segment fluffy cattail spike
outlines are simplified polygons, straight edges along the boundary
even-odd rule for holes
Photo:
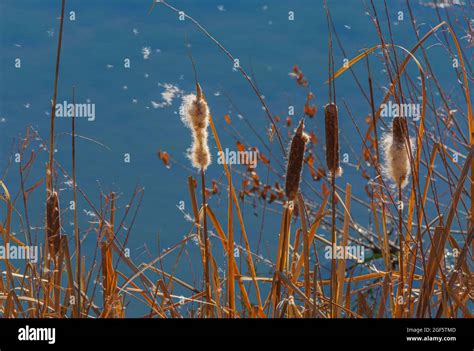
[[[286,177],[285,191],[289,201],[293,201],[295,198],[299,190],[301,174],[302,170],[306,143],[307,143],[308,139],[307,135],[304,132],[304,119],[301,119],[298,126],[292,139],[288,157],[288,161]]]
[[[406,119],[402,117],[396,117],[393,119],[392,126],[392,132],[393,142],[397,144],[405,144],[407,139],[408,132],[408,128]]]
[[[338,110],[336,104],[330,103],[325,106],[325,123],[326,145],[326,160],[327,166],[331,174],[338,176],[340,175],[342,170],[339,165],[339,139],[338,116]]]
[[[196,82],[196,95],[198,100],[201,100],[203,97],[202,90],[200,84]]]

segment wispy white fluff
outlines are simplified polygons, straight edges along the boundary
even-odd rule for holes
[[[143,59],[147,60],[147,58],[148,60],[151,54],[151,47],[143,47],[141,51],[142,55],[143,55]]]

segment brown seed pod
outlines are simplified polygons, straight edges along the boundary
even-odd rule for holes
[[[54,257],[59,251],[61,235],[60,230],[60,215],[58,195],[56,191],[48,192],[48,195],[46,205],[46,234],[50,252],[51,256]]]
[[[325,123],[326,145],[326,160],[327,166],[331,174],[336,176],[340,175],[341,171],[339,164],[339,139],[338,116],[338,111],[337,107],[334,103],[330,103],[325,106]]]
[[[305,147],[308,140],[307,136],[304,132],[304,119],[301,119],[298,126],[292,139],[289,153],[288,158],[288,163],[287,168],[285,190],[289,201],[293,201],[298,193],[305,151]]]

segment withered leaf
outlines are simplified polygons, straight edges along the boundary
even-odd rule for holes
[[[170,157],[169,153],[168,152],[159,150],[157,154],[158,154],[159,159],[162,160],[163,164],[169,169],[171,168]]]

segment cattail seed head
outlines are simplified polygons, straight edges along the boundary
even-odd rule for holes
[[[201,88],[198,82],[196,85],[196,95],[190,94],[183,97],[182,112],[183,112],[182,119],[184,123],[192,132],[193,142],[191,147],[188,151],[188,155],[194,168],[205,170],[211,163],[211,157],[208,142],[208,134],[207,129],[209,124],[210,114],[209,108],[201,89]]]
[[[301,119],[298,126],[292,139],[288,156],[288,161],[286,177],[285,191],[289,201],[293,201],[298,193],[299,189],[305,151],[306,144],[309,140],[308,136],[304,132],[304,119]]]
[[[325,123],[326,145],[326,160],[327,166],[331,174],[337,176],[341,175],[342,171],[339,165],[339,139],[338,116],[338,111],[337,107],[334,103],[330,103],[325,106]]]
[[[409,148],[414,143],[409,139],[406,119],[402,117],[394,117],[392,124],[392,129],[391,133],[387,133],[384,137],[382,141],[385,157],[385,172],[386,176],[393,180],[397,186],[403,187],[407,186],[410,173]]]
[[[46,234],[50,252],[50,253],[53,258],[59,251],[61,235],[60,230],[60,218],[59,201],[57,192],[55,191],[52,192],[48,191],[47,199],[46,204]]]

